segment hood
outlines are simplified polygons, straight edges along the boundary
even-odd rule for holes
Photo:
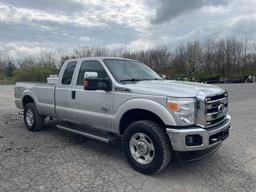
[[[198,92],[203,90],[209,94],[217,94],[221,92],[224,92],[224,90],[218,87],[213,85],[205,84],[190,82],[177,81],[169,80],[154,80],[150,81],[139,81],[135,83],[133,83],[125,84],[124,87],[130,89],[131,92],[138,94],[142,94],[153,95],[161,96],[180,97],[195,97],[199,93]]]

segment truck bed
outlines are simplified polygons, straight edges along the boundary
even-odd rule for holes
[[[21,99],[23,98],[23,94],[26,92],[30,97],[32,97],[37,107],[38,111],[40,114],[55,117],[55,85],[44,83],[38,83],[22,82],[18,82],[20,83],[16,83],[14,93],[15,91],[15,98],[16,106],[22,109],[23,109],[23,105]]]

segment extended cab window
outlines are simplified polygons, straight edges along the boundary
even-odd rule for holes
[[[77,62],[75,61],[71,61],[67,63],[62,79],[62,84],[66,85],[70,85],[72,80],[73,75]]]
[[[98,74],[98,78],[108,78],[108,76],[105,70],[101,64],[100,62],[96,61],[83,61],[80,68],[77,81],[77,85],[83,85],[84,75],[85,72],[97,72]]]

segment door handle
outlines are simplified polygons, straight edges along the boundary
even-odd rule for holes
[[[106,113],[111,109],[109,109],[105,107],[101,107],[103,108],[99,108],[104,112]]]
[[[71,93],[71,97],[73,100],[76,99],[76,91],[73,90]]]

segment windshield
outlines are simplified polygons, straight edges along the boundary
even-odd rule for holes
[[[136,61],[127,60],[115,59],[104,59],[104,62],[116,80],[120,82],[133,81],[152,80],[160,80],[161,78],[160,76],[144,64],[140,62]]]

